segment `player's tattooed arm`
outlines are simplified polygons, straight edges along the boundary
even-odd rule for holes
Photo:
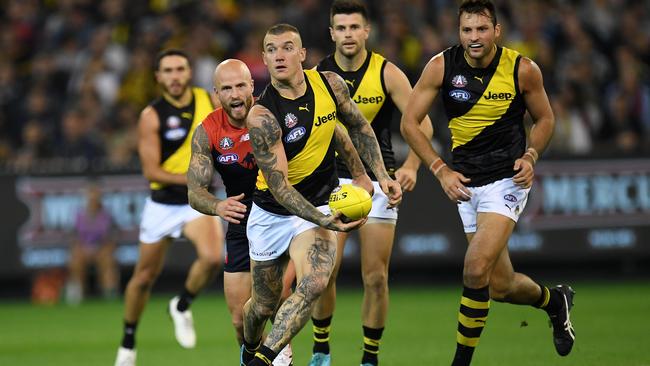
[[[282,134],[278,121],[268,109],[257,104],[251,110],[247,118],[247,126],[249,130],[250,139],[257,164],[262,173],[271,192],[277,201],[291,213],[320,226],[326,226],[328,222],[327,217],[302,196],[290,183],[288,179],[288,164],[281,140]]]
[[[192,138],[190,163],[187,173],[188,197],[190,205],[196,210],[208,215],[217,215],[217,205],[220,201],[212,194],[208,190],[212,182],[214,171],[213,161],[210,151],[208,135],[201,124],[195,130]]]
[[[313,303],[318,299],[322,289],[326,284],[333,270],[336,254],[336,243],[320,237],[316,237],[314,242],[307,250],[305,259],[301,259],[305,267],[310,269],[297,285],[295,291],[281,306],[277,311],[274,325],[265,342],[266,346],[277,352],[282,349],[309,319]]]
[[[244,327],[246,334],[247,341],[253,342],[261,339],[263,334],[264,326],[269,317],[275,310],[281,297],[284,259],[280,258],[268,261],[251,261],[251,271],[253,291],[252,292],[252,299],[245,310],[246,314],[244,317]]]
[[[360,111],[350,96],[348,88],[344,81],[338,74],[331,72],[323,72],[331,87],[337,100],[339,119],[344,123],[348,130],[349,135],[360,156],[379,180],[390,179],[386,171],[377,140],[372,128]]]
[[[366,173],[366,172],[360,157],[346,131],[337,123],[335,130],[334,142],[335,150],[344,161],[353,178],[354,177],[358,177]]]

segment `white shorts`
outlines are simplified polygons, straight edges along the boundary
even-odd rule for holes
[[[142,213],[142,218],[140,226],[139,240],[143,243],[155,243],[166,237],[178,238],[181,236],[184,225],[189,222],[204,215],[193,209],[189,204],[179,205],[164,204],[152,201],[150,197],[146,201]]]
[[[525,189],[518,186],[514,183],[512,178],[505,178],[483,186],[475,187],[467,187],[472,194],[470,201],[460,201],[458,204],[458,209],[463,225],[465,233],[472,233],[476,232],[476,221],[478,212],[490,212],[497,213],[510,218],[515,222],[517,222],[526,205],[530,188]]]
[[[387,208],[388,204],[388,199],[387,195],[383,192],[378,182],[373,181],[374,193],[372,200],[372,207],[370,212],[368,216],[370,220],[371,219],[386,219],[390,220],[395,224],[398,217],[398,211],[397,207],[391,208]],[[339,184],[352,184],[352,179],[344,178],[339,178]]]
[[[290,244],[294,237],[308,230],[318,227],[318,225],[294,215],[287,216],[274,214],[264,210],[253,203],[248,220],[247,229],[247,234],[249,242],[249,254],[251,259],[257,261],[268,261],[279,257],[288,249]],[[329,206],[326,205],[317,207],[323,214],[330,214]]]

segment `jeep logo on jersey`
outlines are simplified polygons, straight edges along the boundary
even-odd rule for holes
[[[306,130],[304,127],[300,126],[292,130],[286,135],[285,140],[287,143],[291,143],[300,140],[306,134]]]
[[[469,100],[471,96],[472,95],[468,92],[464,90],[454,89],[449,92],[449,96],[455,100],[461,102],[465,102]]]
[[[358,95],[354,101],[357,104],[381,104],[384,98],[382,96],[364,97],[360,95]]]
[[[454,76],[451,81],[451,83],[454,87],[458,88],[462,88],[466,86],[467,84],[467,80],[464,76],[459,74],[459,75]]]
[[[234,145],[234,144],[233,140],[228,137],[225,137],[220,140],[219,145],[221,149],[226,150],[231,149]]]
[[[484,96],[485,99],[490,100],[509,100],[514,98],[513,94],[508,92],[496,93],[492,93],[491,91],[487,91],[489,92]]]
[[[165,132],[165,139],[172,141],[180,140],[181,139],[185,137],[187,133],[187,130],[183,128],[175,128],[169,130]]]
[[[315,126],[319,126],[328,122],[336,119],[336,111],[334,111],[326,115],[317,117],[317,121],[315,124]]]
[[[217,159],[219,163],[228,165],[236,162],[239,160],[239,156],[235,153],[227,153],[229,154],[224,154],[219,156]]]
[[[286,127],[288,128],[292,128],[298,123],[298,119],[295,115],[291,113],[287,113],[285,116],[284,121]]]

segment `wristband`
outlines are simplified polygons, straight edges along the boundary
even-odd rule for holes
[[[537,161],[539,156],[537,152],[534,148],[530,147],[529,147],[524,154],[524,156],[527,155],[532,159],[534,165]]]
[[[430,164],[429,169],[434,175],[435,176],[437,176],[437,174],[442,168],[446,166],[446,163],[439,157],[436,159]]]

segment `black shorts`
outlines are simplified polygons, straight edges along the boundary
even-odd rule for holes
[[[225,258],[224,271],[229,273],[246,272],[250,272],[249,243],[246,234],[246,225],[239,225],[229,224],[226,236],[226,254]]]

